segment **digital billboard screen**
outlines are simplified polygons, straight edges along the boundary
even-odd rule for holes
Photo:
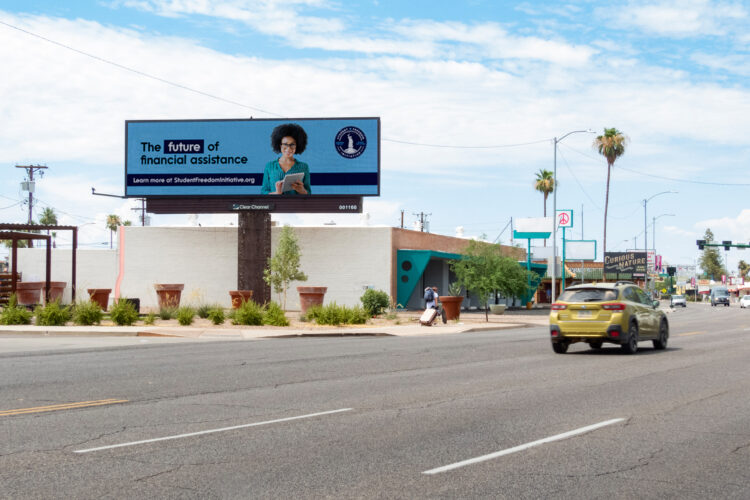
[[[295,119],[177,120],[126,120],[125,195],[131,197],[263,197],[267,196],[294,197],[378,196],[380,176],[380,118],[301,118]]]

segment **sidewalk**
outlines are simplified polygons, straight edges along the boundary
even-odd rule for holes
[[[364,325],[349,325],[338,327],[318,325],[294,321],[290,327],[249,326],[225,324],[217,326],[207,321],[197,318],[193,325],[186,327],[180,326],[174,320],[162,321],[155,325],[119,326],[104,324],[97,326],[73,326],[53,327],[29,325],[0,326],[0,340],[6,335],[41,336],[82,336],[105,337],[117,336],[134,337],[174,337],[198,339],[256,339],[302,337],[355,336],[415,336],[448,334],[524,327],[529,326],[544,326],[548,324],[548,310],[511,310],[502,315],[489,315],[489,321],[486,321],[484,312],[462,312],[459,322],[450,321],[446,325],[439,322],[429,327],[418,324],[419,312],[413,311],[399,312],[396,320],[388,320],[378,319]],[[296,317],[296,312],[289,315]]]

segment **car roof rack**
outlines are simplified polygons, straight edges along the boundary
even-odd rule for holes
[[[620,280],[615,282],[615,286],[624,285],[626,284],[635,285],[635,283],[631,281],[624,280]]]

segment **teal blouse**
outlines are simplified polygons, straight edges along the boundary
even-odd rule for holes
[[[268,194],[276,191],[276,182],[283,180],[286,174],[289,173],[304,173],[303,184],[309,195],[311,193],[309,168],[306,163],[296,160],[294,164],[288,172],[283,171],[277,159],[266,164],[264,170],[261,194]],[[297,195],[298,193],[292,189],[281,193],[285,195]]]

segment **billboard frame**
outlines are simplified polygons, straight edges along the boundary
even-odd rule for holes
[[[381,117],[343,117],[330,117],[318,118],[312,117],[252,118],[168,119],[147,119],[125,120],[124,174],[123,178],[124,198],[154,199],[169,199],[178,200],[189,199],[212,200],[230,199],[235,203],[256,204],[261,202],[268,203],[267,195],[209,194],[176,194],[172,195],[128,194],[127,184],[128,170],[128,126],[132,123],[178,123],[201,122],[215,122],[219,123],[256,121],[261,122],[273,121],[280,122],[296,122],[354,120],[375,120],[377,131],[377,144],[376,148],[377,162],[377,192],[373,194],[311,195],[299,195],[295,196],[307,203],[312,210],[307,210],[294,204],[279,200],[272,202],[280,207],[274,211],[288,213],[294,212],[301,213],[321,213],[329,207],[339,205],[351,205],[354,198],[358,198],[359,210],[344,210],[352,213],[361,212],[362,197],[378,197],[381,193]],[[153,213],[200,213],[195,211],[183,212],[162,212]],[[154,205],[161,207],[166,205],[162,202],[158,202]],[[314,200],[326,200],[318,203],[310,203]],[[331,210],[335,213],[342,212],[342,210]],[[217,213],[215,208],[208,213]],[[214,207],[222,204],[210,203]],[[237,210],[225,210],[230,213]],[[217,212],[224,212],[223,208]],[[293,210],[289,205],[294,205]]]

